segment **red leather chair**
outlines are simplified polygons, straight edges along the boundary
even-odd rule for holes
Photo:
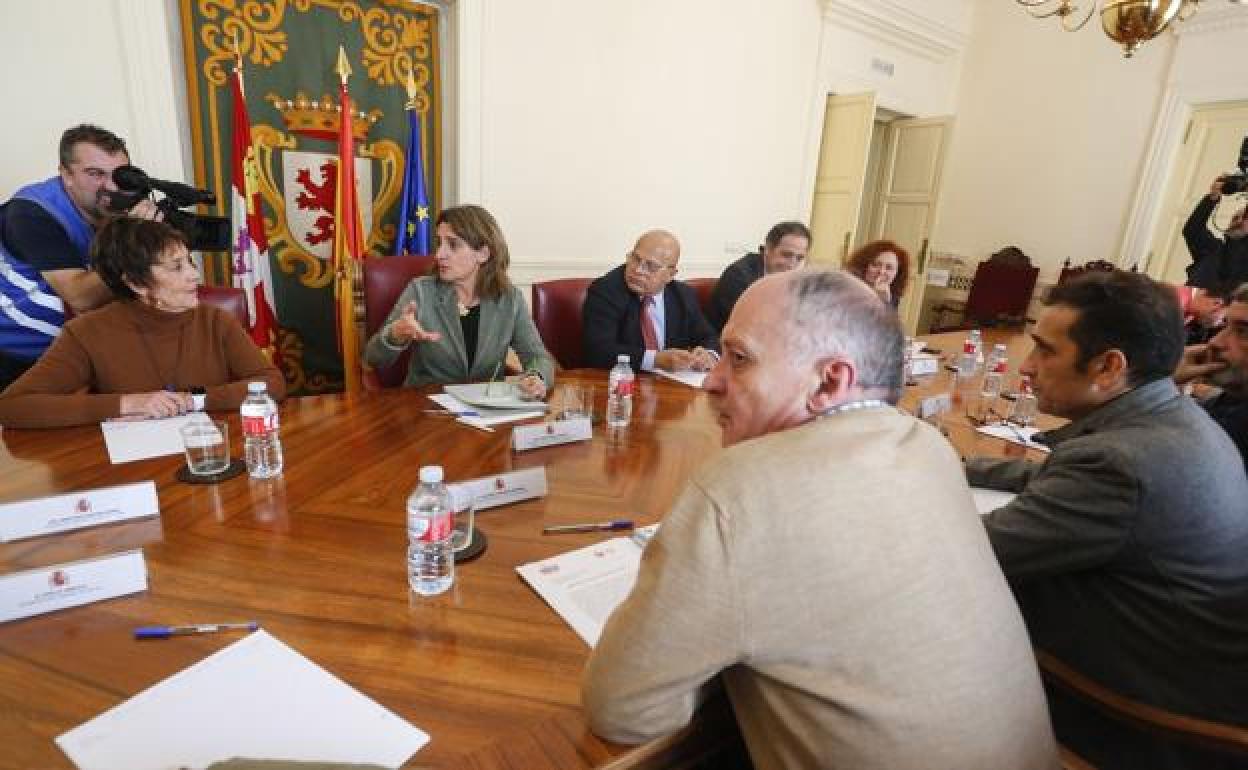
[[[428,273],[433,263],[432,255],[398,255],[365,259],[362,265],[366,341],[382,326],[403,290],[412,279]],[[404,352],[390,366],[375,370],[370,376],[366,371],[365,384],[371,387],[396,387],[402,384],[406,375],[410,357],[410,350]]]
[[[583,368],[585,364],[582,341],[582,307],[592,278],[567,278],[531,284],[531,310],[535,325],[546,347],[563,369]]]
[[[245,329],[250,329],[250,321],[244,289],[231,287],[201,285],[197,291],[199,301],[204,304],[215,306],[234,316]]]
[[[692,278],[685,282],[694,289],[697,294],[700,307],[704,316],[708,316],[712,294],[717,283],[717,278]]]
[[[929,331],[934,333],[1013,324],[1021,325],[1027,321],[1026,312],[1032,297],[1039,271],[1021,251],[1014,247],[1007,247],[978,265],[965,304],[961,308],[961,319],[957,324],[945,326],[938,321],[947,312],[958,309],[953,305],[935,307],[938,320]]]

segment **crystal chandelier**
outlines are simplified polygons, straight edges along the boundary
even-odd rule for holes
[[[1196,13],[1202,0],[1104,0],[1099,4],[1102,26],[1107,36],[1124,47],[1124,57],[1130,58],[1141,44],[1156,37],[1176,19],[1185,20]],[[1057,18],[1065,31],[1076,31],[1083,28],[1097,10],[1097,0],[1015,0],[1035,18]],[[1227,0],[1233,4],[1244,4],[1246,0]]]

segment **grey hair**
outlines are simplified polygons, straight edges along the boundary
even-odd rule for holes
[[[857,277],[839,270],[807,270],[795,274],[790,283],[789,321],[792,331],[786,335],[790,356],[802,362],[842,355],[855,363],[858,385],[869,394],[895,404],[900,399],[903,382],[903,359],[904,335],[896,312]]]

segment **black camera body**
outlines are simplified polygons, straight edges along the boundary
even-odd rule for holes
[[[164,193],[165,197],[156,203],[156,207],[163,213],[165,222],[179,231],[187,238],[189,251],[224,251],[230,249],[232,236],[230,219],[223,217],[197,214],[180,209],[194,205],[215,203],[217,197],[211,192],[175,182],[169,182],[148,177],[142,170],[129,164],[113,170],[113,180],[121,192],[111,194],[110,207],[117,211],[127,211],[154,190]]]
[[[1222,186],[1222,195],[1232,195],[1245,191],[1248,187],[1248,136],[1246,136],[1241,144],[1238,166],[1239,172],[1224,176]]]

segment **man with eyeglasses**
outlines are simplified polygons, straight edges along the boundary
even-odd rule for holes
[[[756,253],[750,253],[735,261],[724,270],[715,286],[707,313],[709,322],[721,332],[741,294],[751,285],[765,275],[797,269],[804,267],[808,255],[811,238],[810,230],[802,222],[786,221],[774,225],[767,234],[764,243]]]
[[[6,387],[33,364],[59,333],[65,319],[65,305],[78,315],[112,301],[113,295],[91,268],[87,251],[97,229],[118,214],[108,208],[108,195],[116,191],[111,172],[130,161],[125,142],[110,131],[85,123],[64,131],[59,144],[59,175],[21,188],[0,209],[0,388]],[[153,220],[159,216],[152,202],[144,199],[130,211],[130,215]]]
[[[620,354],[627,354],[633,366],[647,369],[708,371],[717,361],[719,343],[718,336],[702,314],[696,292],[683,282],[674,281],[680,254],[680,244],[672,234],[662,230],[652,230],[642,235],[628,254],[625,263],[590,284],[583,308],[583,340],[586,359],[593,368],[612,368]]]

